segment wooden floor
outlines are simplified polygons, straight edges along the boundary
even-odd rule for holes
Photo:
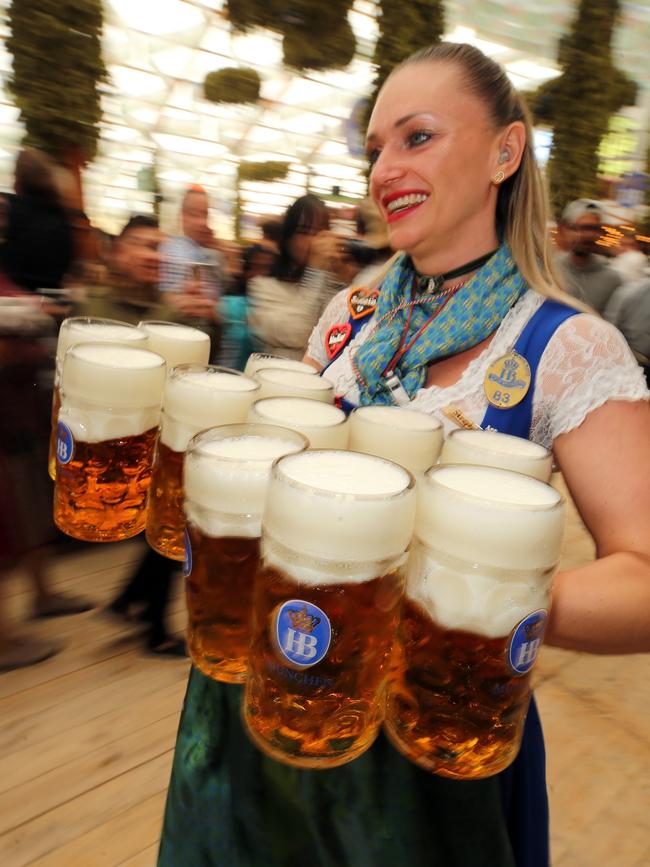
[[[40,623],[31,627],[66,644],[59,656],[39,665],[0,676],[0,867],[118,867],[152,867],[155,861],[176,729],[188,670],[187,662],[145,656],[134,633],[94,612]],[[537,668],[537,696],[544,724],[548,749],[554,867],[649,867],[650,858],[650,663],[648,657],[592,657],[545,648]],[[51,564],[52,581],[61,589],[92,595],[99,603],[107,600],[141,554],[141,541],[81,550]],[[574,513],[568,525],[564,564],[582,563],[592,557],[592,545]],[[16,574],[9,587],[12,616],[25,618],[30,602],[23,577]],[[184,622],[181,595],[175,597],[174,624],[180,630]]]

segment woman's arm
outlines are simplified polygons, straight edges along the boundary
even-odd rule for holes
[[[650,405],[643,401],[609,401],[590,413],[579,427],[556,438],[554,445],[555,456],[580,514],[596,543],[597,560],[587,565],[559,573],[555,579],[552,610],[545,642],[562,648],[598,653],[629,653],[650,651]]]

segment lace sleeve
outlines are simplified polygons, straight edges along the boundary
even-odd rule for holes
[[[649,395],[643,374],[625,340],[617,329],[605,321],[593,315],[582,314],[570,318],[558,328],[542,356],[537,376],[531,438],[549,448],[557,436],[577,428],[589,413],[610,400],[627,400],[631,401],[647,399]]]
[[[325,339],[329,330],[334,324],[348,322],[349,314],[347,307],[347,300],[348,288],[338,292],[331,300],[323,312],[318,322],[312,331],[307,348],[307,355],[316,361],[323,367],[330,361],[325,348]]]

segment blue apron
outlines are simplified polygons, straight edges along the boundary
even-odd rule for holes
[[[520,751],[516,760],[509,768],[499,774],[503,808],[517,867],[545,867],[549,864],[548,803],[546,787],[545,754],[543,735],[537,707],[533,696],[527,717]],[[539,363],[549,341],[559,326],[579,311],[552,300],[546,300],[533,315],[521,333],[513,349],[527,360],[531,373],[531,385],[524,399],[514,407],[501,409],[490,404],[480,426],[529,440],[536,378]],[[361,322],[350,319],[352,330],[349,341],[366,321]],[[347,413],[355,407],[348,401],[340,398],[339,404]]]

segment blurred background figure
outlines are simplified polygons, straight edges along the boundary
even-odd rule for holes
[[[257,350],[258,346],[250,330],[248,322],[248,282],[255,277],[268,276],[272,273],[278,255],[268,246],[258,242],[247,247],[243,252],[242,261],[242,272],[236,284],[232,285],[219,301],[219,314],[221,322],[221,338],[218,361],[226,367],[243,370],[250,353]]]
[[[616,271],[624,282],[642,280],[648,272],[649,261],[643,252],[636,238],[636,229],[632,228],[622,228],[622,236],[615,250],[616,255],[610,262],[610,267]]]
[[[329,230],[329,212],[323,201],[311,194],[300,197],[287,210],[282,221],[278,256],[270,276],[254,276],[248,281],[249,323],[252,335],[260,342],[263,351],[297,359],[302,358],[310,334],[322,311],[329,301],[345,284],[344,270],[348,263],[342,240]]]
[[[276,255],[279,252],[279,245],[281,234],[282,220],[277,217],[271,216],[260,219],[259,226],[262,233],[262,238],[258,244]]]
[[[72,265],[74,257],[74,241],[72,225],[67,213],[57,184],[56,171],[52,162],[44,153],[32,148],[26,148],[18,154],[15,167],[14,194],[6,197],[4,242],[0,248],[0,267],[5,276],[17,287],[31,291],[43,288],[61,288],[64,277]]]
[[[157,219],[149,215],[135,215],[129,219],[117,237],[113,240],[107,257],[108,269],[105,285],[88,289],[86,302],[80,304],[78,310],[79,315],[111,318],[136,324],[143,319],[168,319],[172,314],[171,308],[163,302],[159,288],[160,246],[162,238]]]
[[[650,276],[645,276],[643,279],[626,283],[615,291],[602,315],[622,332],[639,363],[643,368],[647,383],[650,387]]]
[[[563,212],[558,225],[558,245],[562,251],[557,253],[556,260],[563,288],[575,297],[586,303],[599,313],[603,311],[613,292],[623,283],[620,275],[610,267],[606,258],[598,254],[597,242],[602,232],[602,213],[597,202],[587,199],[578,199],[567,205]]]
[[[359,203],[357,211],[356,224],[358,239],[352,239],[348,244],[348,253],[360,268],[354,277],[355,284],[362,286],[372,283],[375,277],[380,274],[385,264],[392,255],[386,225],[376,205],[370,197],[366,197]]]
[[[4,289],[0,298],[0,400],[5,411],[0,414],[0,594],[9,571],[18,570],[28,577],[33,594],[32,617],[47,617],[79,613],[91,609],[94,603],[81,597],[53,591],[49,585],[47,571],[59,535],[52,521],[52,488],[47,472],[51,391],[43,385],[51,368],[52,362],[47,341],[56,333],[56,321],[31,292]],[[10,626],[4,598],[0,595],[0,672],[38,662],[58,652],[58,646],[29,632],[18,632]]]
[[[213,355],[211,360],[215,360],[218,350],[219,338],[217,302],[223,291],[224,277],[223,259],[217,249],[217,242],[208,224],[210,205],[208,195],[202,187],[194,185],[187,188],[181,203],[181,220],[182,234],[164,241],[160,248],[161,260],[160,288],[168,294],[168,303],[178,311],[183,321],[210,333]]]

